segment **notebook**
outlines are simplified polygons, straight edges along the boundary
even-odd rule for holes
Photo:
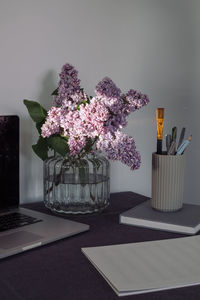
[[[160,212],[155,210],[151,208],[150,199],[137,206],[131,209],[120,214],[119,220],[121,224],[133,225],[136,226],[169,231],[187,234],[192,235],[197,233],[200,229],[200,205],[188,204],[183,204],[183,208],[181,210],[174,212]]]
[[[21,252],[67,237],[86,231],[90,228],[88,225],[45,214],[19,207],[19,117],[14,115],[10,116],[0,116],[0,258],[2,258]]]
[[[84,254],[115,292],[119,296],[123,296],[153,292],[170,289],[196,285],[200,284],[200,236],[191,236],[189,237],[148,242],[134,243],[108,246],[85,248],[81,248]]]

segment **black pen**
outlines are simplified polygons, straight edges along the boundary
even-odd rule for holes
[[[185,133],[185,127],[183,127],[181,131],[181,132],[178,144],[177,149],[179,148],[182,143],[184,139]]]

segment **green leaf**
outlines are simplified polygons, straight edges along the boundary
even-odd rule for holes
[[[33,145],[32,146],[33,151],[43,160],[46,160],[48,157],[48,146],[46,137],[45,139],[41,137],[39,137],[37,144]]]
[[[51,95],[56,95],[57,97],[58,93],[58,88],[56,88],[52,93]]]
[[[34,122],[39,123],[43,121],[45,120],[43,119],[45,119],[47,115],[47,111],[37,102],[28,100],[24,100],[24,103],[27,108],[30,115],[30,116]]]
[[[86,105],[87,101],[86,100],[82,100],[79,104],[78,102],[77,109],[78,110],[80,110],[80,105],[83,104],[84,104],[84,107]]]
[[[58,153],[64,157],[65,156],[69,153],[69,148],[67,140],[69,140],[65,137],[57,136],[50,136],[47,140],[48,146],[53,149]]]

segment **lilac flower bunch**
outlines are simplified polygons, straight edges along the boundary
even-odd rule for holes
[[[127,165],[133,170],[138,169],[140,165],[141,161],[140,155],[136,148],[133,138],[122,132],[121,129],[127,125],[127,118],[130,113],[141,108],[149,102],[148,96],[132,89],[125,94],[122,94],[121,91],[110,78],[106,77],[97,84],[94,97],[89,97],[80,86],[80,82],[77,71],[71,64],[65,64],[62,68],[57,90],[54,93],[54,104],[46,114],[45,118],[42,123],[41,129],[40,144],[42,139],[52,142],[52,138],[61,137],[67,142],[68,150],[67,155],[79,158],[91,151],[98,150],[103,151],[108,158],[112,160],[118,160]],[[50,146],[54,149],[55,142]],[[25,103],[28,108],[28,101]]]

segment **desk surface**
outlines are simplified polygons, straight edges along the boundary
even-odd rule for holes
[[[74,216],[71,215],[66,218],[85,223],[90,225],[90,231],[38,248],[5,259],[0,262],[0,299],[3,300],[60,300],[115,300],[119,298],[114,292],[103,278],[81,252],[82,247],[98,246],[154,240],[182,237],[185,235],[180,234],[142,228],[119,224],[119,214],[148,199],[148,198],[141,195],[130,192],[123,192],[111,194],[111,204],[103,213],[99,214]],[[163,299],[174,299],[178,300],[189,299],[200,299],[200,285],[192,287],[175,289],[171,290],[140,295],[122,297],[121,299]],[[30,204],[24,206],[32,209],[51,214],[51,212],[45,208],[42,202]]]

